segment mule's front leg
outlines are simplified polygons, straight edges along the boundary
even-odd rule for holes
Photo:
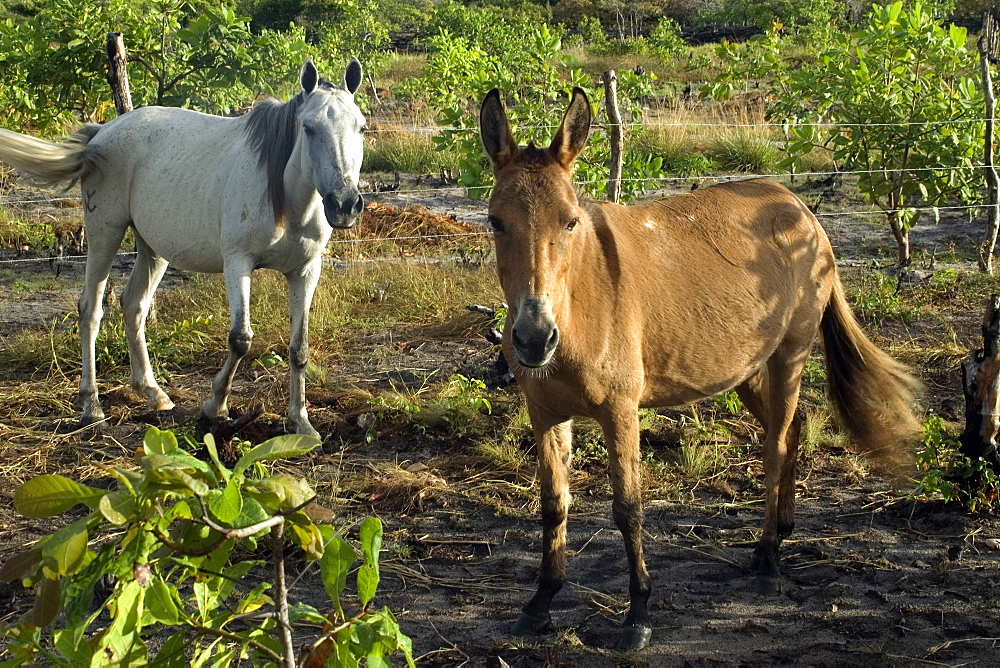
[[[552,599],[564,584],[566,565],[566,527],[570,500],[568,478],[571,456],[571,421],[551,414],[529,400],[527,404],[537,445],[538,469],[541,490],[542,540],[542,560],[537,593],[525,606],[513,629],[513,635],[523,635],[545,632],[552,628],[550,609]]]
[[[638,408],[636,403],[613,408],[600,419],[610,459],[610,476],[613,493],[612,511],[615,522],[622,534],[628,561],[630,581],[630,606],[625,618],[617,646],[620,650],[636,650],[645,647],[651,636],[652,629],[648,613],[648,601],[651,590],[651,580],[647,571],[643,555],[642,530],[644,513],[642,503]]]
[[[300,272],[286,274],[290,320],[289,362],[290,368],[289,380],[290,386],[288,416],[297,433],[321,438],[318,432],[310,423],[306,409],[305,390],[305,372],[308,361],[308,322],[311,303],[321,270],[321,257],[319,255]]]
[[[250,279],[253,267],[251,258],[226,258],[224,272],[227,295],[231,318],[231,324],[228,340],[228,355],[225,364],[215,376],[212,386],[212,396],[202,404],[201,414],[208,419],[228,416],[228,400],[234,376],[239,363],[250,350],[253,334],[249,322]]]

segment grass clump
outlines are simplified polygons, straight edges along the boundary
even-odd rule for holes
[[[397,127],[380,125],[374,130],[369,132],[366,138],[365,154],[362,169],[368,171],[400,172],[421,174],[438,172],[442,169],[455,169],[458,161],[449,153],[436,151],[431,134],[414,129],[410,130]]]

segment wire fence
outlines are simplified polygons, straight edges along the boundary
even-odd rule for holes
[[[642,183],[649,195],[678,184],[762,178],[789,181],[796,179],[840,179],[874,174],[915,173],[938,173],[963,170],[983,170],[985,165],[976,164],[965,166],[908,168],[904,169],[857,169],[797,172],[746,173],[738,172],[691,176],[643,177],[623,177],[621,182]],[[846,127],[904,125],[915,126],[935,126],[968,123],[985,123],[985,118],[894,124],[807,122],[803,121],[776,123],[714,121],[710,122],[662,121],[623,124],[627,128],[687,127],[702,128],[761,128],[769,130],[794,127]],[[888,210],[875,207],[834,211],[816,211],[815,216],[826,218],[850,216],[884,215],[903,212],[927,212],[962,211],[973,212],[986,208],[988,204],[967,203],[951,206],[917,206]],[[463,186],[448,184],[384,189],[370,181],[366,194],[380,195],[388,199],[399,197],[405,199],[448,195],[463,196],[469,191]],[[0,197],[0,207],[27,207],[80,201],[78,197],[67,196],[63,190],[58,193]],[[359,239],[331,239],[330,244],[372,243],[429,239],[437,237],[466,237],[489,236],[489,231],[458,234],[421,235]],[[439,133],[446,129],[455,132],[477,132],[478,128],[412,127],[394,125],[390,127],[377,127],[367,131],[373,134],[399,132],[422,133]],[[54,261],[65,262],[85,261],[86,255],[0,260],[0,266]],[[557,125],[533,125],[520,127],[519,132],[552,131]],[[577,186],[602,185],[606,180],[576,180]],[[117,257],[124,258],[135,253],[122,253]]]

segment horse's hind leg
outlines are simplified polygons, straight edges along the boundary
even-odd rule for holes
[[[225,364],[215,376],[212,386],[212,396],[202,404],[201,414],[207,418],[228,417],[228,400],[234,376],[239,363],[249,351],[253,336],[249,321],[250,280],[253,269],[252,259],[248,257],[228,257],[225,262],[224,273],[231,323],[228,339],[228,355]]]
[[[103,420],[105,416],[100,404],[96,377],[96,360],[95,345],[103,313],[103,299],[110,270],[127,228],[127,213],[122,212],[119,222],[105,218],[107,212],[85,195],[88,247],[84,286],[78,301],[82,364],[78,400],[82,410],[80,425],[85,426]],[[84,192],[89,192],[85,183]]]
[[[167,267],[168,263],[156,254],[134,229],[136,241],[136,262],[122,294],[121,302],[130,359],[131,375],[131,385],[134,390],[147,398],[148,406],[154,410],[168,410],[173,407],[173,403],[156,382],[149,359],[145,336],[145,325],[153,295]]]
[[[789,352],[780,347],[767,363],[766,368],[738,388],[738,393],[766,430],[763,452],[763,461],[765,476],[765,501],[763,533],[753,555],[751,566],[757,577],[757,591],[762,594],[773,594],[780,591],[780,573],[778,565],[778,552],[781,541],[790,535],[794,526],[794,493],[796,461],[799,443],[801,417],[797,409],[802,368],[808,355],[808,350]]]
[[[319,434],[310,423],[305,405],[305,371],[308,361],[308,321],[311,302],[320,275],[321,259],[319,255],[315,260],[307,264],[301,272],[287,274],[290,323],[290,340],[289,344],[290,386],[288,416],[297,433],[321,438]]]

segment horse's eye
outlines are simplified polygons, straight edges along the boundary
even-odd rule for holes
[[[501,234],[504,230],[503,222],[497,217],[489,214],[487,220],[492,230],[496,234]]]
[[[303,125],[303,131],[305,135],[309,136],[313,136],[315,133],[315,129],[310,126],[306,125]]]
[[[569,232],[573,231],[573,230],[579,222],[580,219],[577,216],[568,222],[565,229]]]
[[[361,133],[364,134],[369,132],[369,126],[367,125],[363,125],[360,130]]]

